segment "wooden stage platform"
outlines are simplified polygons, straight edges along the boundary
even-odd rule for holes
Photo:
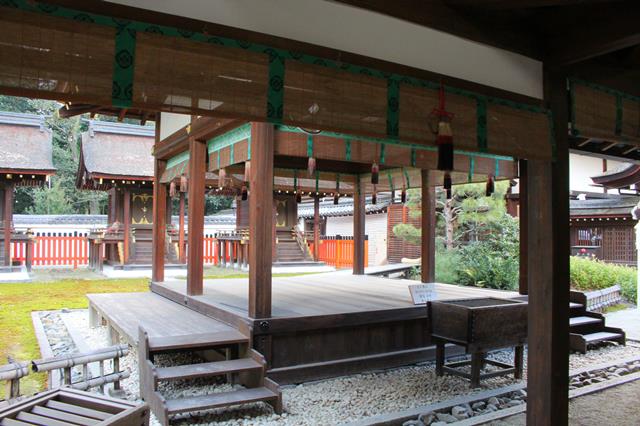
[[[89,295],[91,309],[94,314],[105,319],[110,326],[132,344],[136,344],[138,324],[143,324],[151,335],[181,335],[223,331],[234,328],[247,336],[253,347],[265,356],[268,364],[267,375],[279,383],[293,383],[415,363],[433,359],[435,354],[429,331],[430,327],[425,306],[412,304],[408,286],[416,281],[387,279],[373,276],[356,276],[339,272],[322,274],[273,278],[272,305],[273,316],[269,318],[250,318],[247,313],[248,279],[218,279],[205,281],[204,294],[200,296],[187,296],[186,282],[182,280],[151,284],[152,293]],[[516,297],[518,293],[442,284],[436,284],[437,299],[441,300],[492,296],[505,298]],[[460,353],[460,347],[450,347],[450,353]]]

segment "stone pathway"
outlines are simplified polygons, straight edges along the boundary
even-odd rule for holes
[[[626,333],[627,340],[628,339],[640,340],[640,310],[634,307],[632,308],[614,312],[606,315],[606,322],[607,326],[622,328]]]

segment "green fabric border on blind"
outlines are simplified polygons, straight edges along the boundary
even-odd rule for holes
[[[379,164],[384,164],[385,162],[385,145],[383,142],[380,146],[380,153],[379,160]]]
[[[387,108],[386,131],[388,136],[392,138],[398,137],[399,133],[399,110],[400,100],[399,81],[390,77],[387,81]]]
[[[345,157],[346,161],[351,161],[351,140],[349,139],[345,139]]]
[[[112,81],[112,106],[119,108],[128,108],[132,105],[135,63],[136,37],[136,31],[129,27],[129,22],[123,22],[118,25],[116,30],[114,54],[113,74]]]
[[[307,137],[307,157],[313,157],[313,143],[314,145],[313,136],[309,134],[308,134]]]
[[[267,118],[271,123],[278,124],[282,124],[284,97],[285,61],[281,55],[271,49],[268,53],[269,55],[269,76],[267,94]]]
[[[478,97],[476,101],[476,109],[477,121],[476,125],[477,129],[477,142],[478,150],[483,153],[487,152],[488,147],[487,142],[487,102],[486,98],[482,97]]]
[[[469,157],[469,167],[468,178],[468,182],[471,182],[473,179],[473,177],[475,169],[475,158],[473,157]]]

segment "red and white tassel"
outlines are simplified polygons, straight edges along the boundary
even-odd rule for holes
[[[373,185],[377,185],[379,182],[379,167],[377,163],[373,163],[372,165],[371,172],[371,182]]]
[[[181,175],[180,180],[180,192],[184,192],[183,193],[188,191],[188,180],[186,176],[187,175]]]
[[[302,192],[300,191],[296,191],[296,203],[301,203],[302,199]]]
[[[309,177],[311,177],[314,175],[316,168],[316,159],[313,157],[309,157],[308,160],[308,167],[307,169]]]
[[[171,198],[175,197],[176,195],[176,185],[175,181],[172,180],[169,186],[169,194]]]
[[[334,205],[338,205],[339,203],[339,193],[336,192],[334,195],[333,199],[333,203]]]
[[[375,185],[374,184],[374,188],[371,200],[372,204],[377,204],[377,189]]]
[[[218,172],[218,186],[222,188],[226,186],[226,171],[224,168],[220,168]]]
[[[489,197],[495,192],[495,182],[493,174],[489,174],[488,177],[486,184],[486,189],[485,194],[488,198]]]
[[[244,177],[244,182],[249,182],[250,178],[251,168],[251,161],[247,161],[245,162]]]
[[[438,125],[437,145],[438,151],[438,155],[437,170],[450,171],[454,169],[454,153],[452,132],[450,123],[446,121],[440,121]]]
[[[242,201],[246,201],[248,198],[248,189],[246,185],[243,185],[241,191],[241,199]]]
[[[452,181],[451,176],[447,171],[444,176],[444,180],[443,185],[444,189],[446,192],[446,198],[451,200],[452,196]]]
[[[401,192],[401,202],[402,204],[406,203],[407,197],[406,190],[403,186],[403,188]]]

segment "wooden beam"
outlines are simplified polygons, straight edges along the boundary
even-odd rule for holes
[[[274,128],[272,124],[253,122],[251,126],[252,154],[251,162],[249,206],[249,231],[250,235],[249,258],[249,288],[248,315],[252,318],[271,318],[272,300],[272,276],[271,272],[273,257],[273,229],[274,225],[273,208],[273,168]]]
[[[314,212],[313,231],[314,251],[313,253],[314,261],[318,261],[319,259],[320,230],[319,196],[314,196]]]
[[[607,151],[612,148],[618,145],[618,143],[616,142],[612,142],[608,144],[603,148],[600,150],[603,152]]]
[[[129,189],[125,187],[123,191],[123,216],[124,234],[123,263],[126,264],[129,262],[130,246],[131,219],[131,194]]]
[[[545,98],[553,115],[556,146],[556,159],[552,163],[536,160],[529,160],[527,165],[529,218],[528,223],[528,275],[529,279],[528,294],[529,309],[528,326],[528,379],[527,424],[541,424],[566,425],[568,421],[569,327],[569,155],[566,125],[568,118],[568,96],[566,88],[566,76],[546,69],[545,74]]]
[[[4,190],[4,209],[3,211],[4,215],[3,219],[4,245],[4,266],[11,266],[11,234],[14,197],[14,187],[13,183],[6,183]]]
[[[490,10],[507,10],[530,9],[544,7],[558,7],[576,5],[585,5],[591,3],[611,3],[617,0],[606,0],[445,0],[446,3],[453,6],[461,6],[475,9]]]
[[[519,160],[519,247],[520,251],[519,262],[519,292],[522,296],[528,294],[528,226],[529,221],[528,200],[528,179],[527,160]]]
[[[189,181],[188,190],[188,213],[189,217],[188,221],[189,225],[188,241],[187,288],[187,295],[199,295],[203,294],[203,249],[204,215],[205,205],[204,200],[206,161],[206,143],[199,141],[194,138],[189,138],[189,152],[190,156],[188,170]]]
[[[421,206],[422,213],[421,218],[421,281],[424,283],[431,283],[435,282],[435,252],[436,222],[435,199],[435,189],[430,179],[431,178],[429,170],[421,169],[421,176],[422,195]]]
[[[354,251],[353,268],[353,275],[363,275],[365,268],[365,215],[366,211],[365,200],[366,196],[358,178],[353,198],[354,207],[353,226]]]
[[[578,147],[582,147],[588,144],[594,140],[592,139],[588,138],[590,139],[585,139],[585,140],[578,143],[577,145]]]
[[[185,242],[185,193],[181,191],[179,197],[179,244],[179,263],[186,263]]]
[[[165,185],[159,183],[159,179],[166,169],[166,161],[156,159],[154,162],[154,173],[155,177],[153,189],[153,210],[152,247],[152,282],[164,282],[164,274],[166,222],[167,189]],[[156,125],[156,139],[159,134],[159,122]]]

